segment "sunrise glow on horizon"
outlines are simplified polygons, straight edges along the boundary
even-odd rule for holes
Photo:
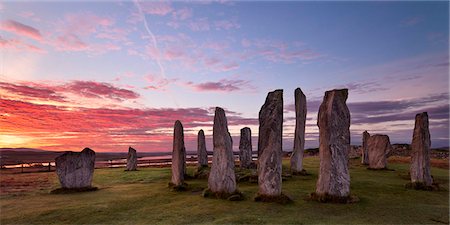
[[[150,152],[171,151],[174,121],[179,120],[183,123],[187,151],[195,151],[197,147],[197,132],[202,128],[205,132],[208,151],[212,151],[212,125],[215,106],[225,108],[235,151],[238,151],[240,128],[251,127],[254,151],[257,147],[258,127],[258,113],[269,91],[284,89],[284,114],[283,149],[289,152],[292,148],[295,121],[294,106],[294,89],[300,86],[307,98],[306,148],[318,146],[317,112],[325,91],[340,88],[349,88],[349,97],[347,103],[351,113],[351,144],[360,145],[363,131],[389,135],[392,143],[411,143],[415,114],[427,111],[430,119],[431,142],[433,147],[449,146],[449,3],[445,1],[425,2],[309,2],[299,1],[277,2],[192,1],[56,2],[29,2],[1,1],[0,6],[0,148],[24,147],[51,150],[68,150],[79,151],[86,147],[105,152],[126,152],[129,145],[140,151]]]

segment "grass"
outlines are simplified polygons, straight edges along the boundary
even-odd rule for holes
[[[448,187],[449,175],[447,169],[433,168],[432,174],[445,190],[431,192],[405,189],[405,185],[408,181],[408,164],[400,163],[391,163],[387,166],[394,171],[373,171],[359,165],[359,160],[351,160],[351,192],[360,198],[360,202],[352,204],[327,204],[304,200],[315,188],[319,161],[317,157],[309,157],[304,160],[305,168],[311,176],[294,176],[283,182],[283,192],[295,201],[291,204],[283,205],[275,203],[254,202],[253,198],[258,190],[257,184],[248,182],[239,183],[239,189],[247,199],[238,202],[201,197],[202,189],[207,187],[207,179],[187,179],[190,190],[186,192],[173,192],[167,185],[170,180],[170,168],[139,168],[139,171],[125,172],[123,168],[113,169],[95,169],[93,185],[99,188],[99,191],[69,194],[48,194],[51,190],[59,187],[56,175],[50,176],[46,173],[36,173],[32,176],[47,176],[51,185],[22,192],[4,192],[0,198],[0,224],[214,224],[293,224],[315,224],[319,223],[340,224],[449,224],[449,196]],[[20,180],[23,175],[30,180],[30,174],[1,174],[2,190],[8,185],[3,182],[10,179]],[[191,167],[188,172],[194,173],[195,168]],[[288,160],[284,160],[284,166],[288,166]]]

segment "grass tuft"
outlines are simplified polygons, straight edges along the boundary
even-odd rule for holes
[[[176,185],[171,182],[170,183],[169,181],[168,186],[172,191],[180,192],[187,191],[188,189],[188,184],[183,182],[181,185]]]
[[[359,202],[360,200],[357,196],[353,195],[345,196],[337,196],[326,194],[328,193],[322,194],[318,194],[314,192],[313,192],[304,200],[311,201],[317,201],[323,203],[334,203],[347,204]]]
[[[259,193],[258,192],[254,198],[254,201],[259,202],[273,202],[285,205],[293,202],[292,198],[282,193],[279,195],[275,196],[263,195]]]
[[[232,193],[220,192],[213,192],[208,188],[203,191],[202,196],[206,198],[210,198],[225,199],[231,201],[241,201],[245,199],[244,195],[239,191],[237,189],[236,191]]]

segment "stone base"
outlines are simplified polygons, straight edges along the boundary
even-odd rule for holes
[[[168,186],[171,190],[179,192],[186,191],[188,190],[188,184],[186,183],[184,183],[180,185],[176,185],[171,182],[169,182]]]
[[[194,178],[201,179],[208,179],[210,170],[208,166],[204,165],[205,166],[200,166],[198,167],[196,172],[194,174]]]
[[[436,191],[440,190],[439,184],[438,183],[434,183],[430,186],[429,186],[422,182],[410,182],[405,185],[405,188],[410,189],[420,190],[429,191]]]
[[[256,170],[252,169],[244,169],[240,168],[235,170],[236,180],[239,183],[244,182],[257,183],[258,181],[258,176]]]
[[[59,188],[51,191],[50,193],[53,194],[67,194],[83,192],[86,192],[95,191],[99,189],[96,187],[84,187],[82,188]]]
[[[217,192],[213,192],[208,188],[203,191],[202,196],[206,198],[210,198],[225,199],[231,201],[239,201],[244,200],[244,195],[240,192],[237,189],[235,192],[231,193]]]
[[[356,196],[352,195],[341,197],[343,196],[334,196],[327,194],[323,194],[311,193],[309,197],[306,198],[306,200],[311,201],[317,201],[323,203],[336,203],[347,204],[359,202],[359,198]]]
[[[292,203],[293,201],[290,197],[282,193],[280,195],[276,196],[262,195],[258,193],[257,194],[254,199],[254,201],[259,202],[273,202],[277,203],[284,204]]]
[[[304,170],[298,171],[291,171],[291,174],[295,176],[307,176],[311,175],[311,174],[307,172],[307,171],[303,169]]]

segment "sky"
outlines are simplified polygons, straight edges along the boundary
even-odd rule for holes
[[[88,146],[96,151],[125,152],[129,146],[145,152],[171,151],[174,121],[180,120],[184,127],[186,147],[188,151],[196,151],[197,132],[202,128],[205,132],[208,150],[212,151],[212,125],[215,106],[225,108],[235,152],[238,150],[240,129],[249,126],[252,131],[253,150],[257,149],[258,127],[258,113],[269,91],[284,89],[283,148],[286,152],[292,150],[295,123],[294,90],[300,86],[307,98],[306,147],[318,147],[317,113],[325,91],[340,88],[349,88],[348,106],[351,114],[351,143],[360,146],[364,129],[373,134],[388,134],[392,143],[411,143],[416,113],[427,111],[429,116],[432,147],[449,146],[449,3],[445,1],[426,2],[416,1],[391,2],[339,1],[324,2],[294,1],[279,2],[263,1],[43,1],[0,1],[0,147],[25,147],[52,150],[81,150]]]

